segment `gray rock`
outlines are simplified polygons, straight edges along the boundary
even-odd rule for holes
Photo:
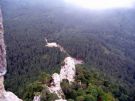
[[[2,76],[6,74],[6,69],[7,65],[6,58],[6,47],[4,41],[4,35],[3,22],[1,8],[0,10],[0,76]]]

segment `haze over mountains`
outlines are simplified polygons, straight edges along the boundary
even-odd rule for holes
[[[74,57],[78,59],[83,59],[89,69],[93,68],[101,72],[112,79],[112,81],[116,82],[122,85],[128,89],[128,93],[135,94],[135,31],[135,20],[134,22],[135,14],[135,8],[129,9],[122,9],[104,10],[98,11],[87,9],[83,9],[79,7],[71,5],[65,3],[61,0],[24,0],[1,0],[0,2],[4,18],[5,35],[5,39],[7,47],[7,53],[8,71],[6,79],[6,86],[8,89],[13,91],[21,97],[22,92],[22,88],[29,82],[36,80],[40,73],[44,71],[49,73],[53,73],[55,71],[59,71],[61,63],[65,55],[57,49],[49,49],[45,47],[45,42],[44,37],[48,37],[49,41],[53,41],[58,43],[63,46],[66,51]]]

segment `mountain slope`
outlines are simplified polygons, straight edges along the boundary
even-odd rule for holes
[[[14,91],[21,97],[22,92],[21,89],[26,86],[30,82],[36,80],[38,75],[43,71],[50,73],[52,73],[55,71],[59,71],[61,62],[63,60],[64,56],[59,50],[55,49],[47,49],[45,46],[45,42],[44,38],[46,35],[49,41],[53,41],[57,42],[63,46],[72,56],[79,59],[83,59],[88,66],[88,68],[93,67],[101,71],[108,76],[110,76],[114,81],[118,82],[128,89],[128,92],[134,94],[135,78],[135,53],[134,55],[135,48],[134,43],[135,45],[135,28],[134,30],[135,23],[134,19],[135,15],[134,13],[134,9],[122,10],[113,10],[98,12],[91,11],[79,9],[65,4],[59,0],[56,4],[51,1],[39,2],[35,0],[32,2],[27,0],[23,0],[23,2],[19,0],[0,0],[4,16],[5,36],[7,46],[8,62],[8,71],[6,79],[6,87],[10,90]],[[16,80],[13,82],[12,77]]]

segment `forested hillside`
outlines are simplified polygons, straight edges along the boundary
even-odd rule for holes
[[[66,80],[66,79],[61,82],[61,86],[64,93],[63,99],[64,98],[68,100],[66,101],[130,101],[130,100],[132,101],[131,97],[127,95],[127,91],[121,86],[117,84],[112,83],[104,74],[102,74],[94,69],[92,68],[88,70],[86,65],[78,65],[76,69],[77,69],[76,72],[75,81],[71,84],[70,85],[68,80]],[[50,85],[51,77],[50,75],[46,73],[42,73],[37,80],[27,85],[28,86],[24,89],[24,93],[23,98],[25,101],[32,101],[34,95],[40,95],[41,93],[41,101],[53,101],[59,98],[58,97],[55,93],[50,93],[47,87],[46,86]]]
[[[45,42],[44,37],[48,37],[49,41],[53,41],[57,42],[63,46],[73,57],[84,60],[85,64],[86,64],[88,69],[92,67],[98,70],[105,75],[111,78],[111,81],[115,83],[115,81],[127,89],[127,93],[133,98],[135,91],[135,35],[135,20],[134,22],[135,14],[134,9],[112,10],[96,12],[89,10],[84,10],[65,4],[60,0],[56,4],[49,0],[41,1],[33,0],[33,2],[26,0],[20,1],[22,0],[1,0],[0,3],[2,10],[4,18],[5,38],[7,49],[8,72],[6,76],[6,88],[14,92],[21,97],[24,88],[31,82],[37,79],[39,75],[43,72],[52,73],[55,71],[57,72],[60,68],[61,61],[63,60],[64,55],[57,49],[49,49],[45,47]],[[130,101],[129,99],[127,100],[119,100],[122,101]]]

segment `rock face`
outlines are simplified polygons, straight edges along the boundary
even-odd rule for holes
[[[4,96],[0,98],[0,101],[23,101],[19,99],[16,95],[11,92],[6,92],[5,90],[4,95]]]
[[[57,43],[55,42],[51,42],[50,44],[46,38],[45,37],[46,45],[46,46],[51,48],[54,47],[59,47]]]
[[[63,65],[61,67],[60,74],[54,73],[52,76],[52,80],[50,88],[49,86],[48,88],[51,93],[53,93],[57,94],[57,95],[60,99],[57,101],[67,101],[63,99],[64,95],[62,90],[60,84],[62,81],[62,80],[67,79],[70,83],[73,82],[74,82],[75,72],[76,74],[75,65],[75,59],[71,58],[73,57],[67,56],[64,60]],[[62,47],[58,44],[54,42],[50,42],[49,44],[46,38],[45,40],[47,44],[46,46],[50,48],[55,47],[55,48],[59,48],[61,52],[67,53],[63,47]]]
[[[2,17],[2,13],[0,8],[0,76],[2,76],[6,74],[6,65],[7,67],[6,58],[6,53],[4,41],[4,34],[3,25],[2,21],[3,23]]]
[[[3,92],[5,92],[4,86],[3,81],[4,83],[4,77],[2,76],[0,76],[0,98],[3,96]]]
[[[64,95],[60,85],[61,81],[60,75],[56,73],[55,72],[52,76],[52,80],[51,85],[52,86],[48,87],[50,92],[53,93],[57,94],[57,95],[61,100]]]
[[[71,57],[66,57],[64,61],[64,65],[62,67],[61,65],[60,75],[61,81],[64,79],[66,79],[70,82],[74,82],[75,73],[76,73],[75,67],[75,63],[73,58]]]
[[[54,100],[57,101],[66,101],[68,100],[60,99],[58,100]]]
[[[40,101],[40,95],[38,96],[34,96],[34,97],[33,101]]]
[[[61,67],[60,74],[55,73],[52,75],[52,79],[53,79],[51,83],[51,86],[49,87],[48,88],[51,93],[53,93],[58,94],[56,95],[60,98],[59,99],[54,101],[68,101],[64,99],[63,98],[64,95],[61,87],[60,84],[62,81],[63,80],[65,79],[69,81],[69,83],[70,83],[74,82],[74,78],[76,73],[76,70],[75,65],[79,64],[83,64],[83,61],[82,60],[78,60],[74,58],[71,57],[66,51],[63,47],[58,44],[54,42],[48,43],[47,39],[45,39],[45,40],[47,44],[46,46],[50,48],[55,47],[55,48],[59,48],[61,52],[68,54],[68,56],[64,59],[63,64]],[[34,99],[33,101],[35,101]]]
[[[48,42],[48,41],[45,37],[46,45],[44,46],[51,48],[56,47],[54,48],[59,48],[61,52],[66,53],[67,53],[64,48],[55,42]]]
[[[19,99],[16,95],[11,92],[9,92],[5,91],[4,84],[4,76],[6,73],[7,62],[6,61],[6,52],[4,40],[4,34],[3,23],[2,16],[1,7],[0,10],[0,101],[23,101]]]
[[[53,93],[58,94],[56,95],[60,98],[59,99],[54,101],[66,101],[64,98],[64,94],[60,85],[60,84],[62,81],[62,80],[66,79],[70,82],[68,83],[74,82],[74,78],[76,73],[75,64],[75,62],[73,58],[68,56],[69,57],[67,57],[64,59],[64,63],[61,67],[60,74],[54,73],[52,76],[52,80],[51,85],[52,86],[48,87],[50,92]]]

